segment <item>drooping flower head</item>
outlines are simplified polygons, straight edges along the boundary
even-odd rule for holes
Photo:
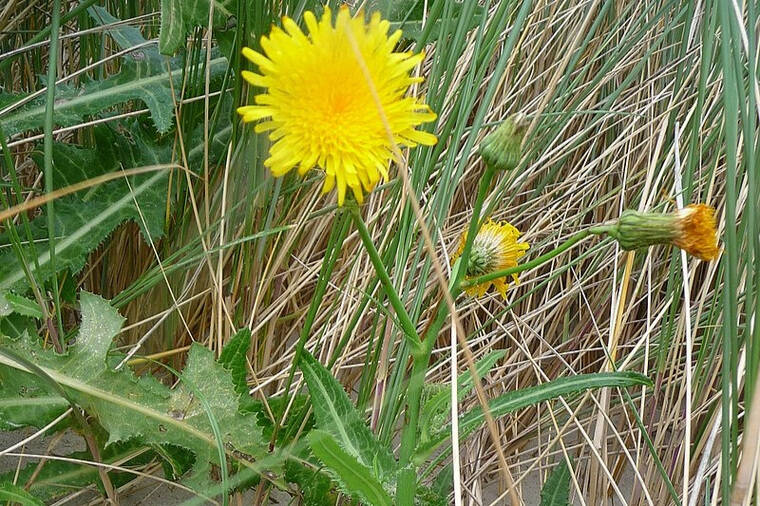
[[[317,166],[325,172],[323,191],[328,193],[337,185],[339,206],[343,204],[347,187],[351,189],[358,202],[363,202],[363,191],[370,192],[380,179],[388,180],[387,166],[393,157],[394,142],[397,146],[434,145],[437,137],[414,129],[423,123],[433,121],[436,117],[429,107],[412,96],[406,96],[409,87],[423,79],[410,76],[411,70],[421,62],[425,55],[393,51],[402,34],[399,30],[389,35],[390,23],[375,13],[367,24],[362,13],[352,19],[347,6],[339,9],[334,25],[330,9],[326,7],[320,21],[310,12],[305,12],[303,18],[309,35],[304,34],[294,20],[283,16],[281,28],[274,26],[270,34],[261,38],[262,54],[249,48],[243,48],[243,55],[259,67],[259,73],[243,71],[242,76],[248,83],[267,90],[255,97],[255,104],[238,108],[244,122],[264,120],[256,125],[256,132],[268,132],[272,144],[269,158],[264,162],[274,176],[282,176],[297,166],[300,175]]]
[[[516,241],[521,234],[516,228],[507,222],[495,222],[490,219],[481,226],[473,242],[465,278],[466,280],[508,268],[517,266],[517,260],[524,255],[530,244]],[[502,277],[466,288],[466,292],[472,296],[483,296],[492,285],[506,299],[506,292],[510,285],[507,277]],[[452,257],[453,262],[461,256],[467,237],[466,229],[460,240],[458,250]],[[511,276],[513,283],[520,282],[516,273]]]
[[[719,255],[716,234],[715,209],[705,204],[690,204],[684,208],[668,214],[658,213],[641,213],[630,209],[623,212],[617,222],[610,227],[600,227],[617,240],[621,247],[625,250],[631,250],[650,246],[654,244],[671,244],[704,261],[715,260]]]

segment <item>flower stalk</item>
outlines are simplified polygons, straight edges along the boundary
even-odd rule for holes
[[[423,350],[419,336],[416,330],[416,326],[412,321],[391,280],[366,226],[357,207],[353,206],[350,211],[351,215],[356,226],[363,244],[370,258],[372,264],[386,292],[386,294],[396,314],[405,336],[412,347],[414,357],[421,355]]]

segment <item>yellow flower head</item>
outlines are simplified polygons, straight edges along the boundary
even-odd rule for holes
[[[363,202],[363,190],[370,192],[381,178],[388,180],[387,166],[393,155],[393,143],[399,146],[434,145],[437,139],[433,134],[414,130],[417,125],[435,120],[436,116],[425,104],[406,94],[409,87],[423,79],[410,76],[410,71],[422,61],[425,55],[393,51],[402,34],[399,30],[387,35],[391,24],[375,12],[367,25],[362,14],[352,18],[347,7],[342,6],[333,25],[331,10],[327,6],[320,21],[310,12],[305,12],[303,18],[308,32],[307,36],[291,18],[282,17],[283,28],[273,27],[270,34],[261,38],[262,54],[249,48],[241,50],[244,56],[259,67],[259,73],[243,71],[241,76],[251,84],[267,90],[255,97],[255,104],[238,108],[244,122],[264,120],[256,125],[255,132],[268,132],[273,144],[265,164],[275,176],[282,176],[296,166],[301,176],[316,165],[325,172],[323,191],[329,193],[337,184],[339,205],[343,205],[346,190],[349,186],[358,202]]]
[[[611,228],[601,227],[617,240],[623,249],[631,250],[656,244],[671,244],[704,261],[714,260],[719,256],[719,250],[717,244],[715,211],[712,207],[705,204],[690,204],[684,208],[668,214],[654,213],[642,213],[631,210],[624,211],[617,222]]]
[[[524,255],[530,244],[523,242],[516,242],[520,234],[515,227],[506,222],[495,222],[490,219],[482,225],[473,242],[465,278],[467,280],[493,272],[517,266],[517,260]],[[483,296],[492,285],[505,298],[509,283],[506,277],[502,277],[479,284],[466,289],[467,293],[472,296]],[[452,262],[461,256],[467,237],[466,229],[460,240],[458,251],[452,258]],[[520,282],[516,273],[511,277],[514,283]]]

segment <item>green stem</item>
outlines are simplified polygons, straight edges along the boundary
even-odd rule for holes
[[[541,265],[557,256],[570,248],[590,235],[598,235],[606,230],[604,226],[597,226],[588,228],[580,231],[567,240],[557,248],[526,263],[498,271],[493,272],[467,280],[460,285],[463,290],[501,277],[505,277],[525,271]]]
[[[351,208],[351,215],[356,226],[364,246],[369,256],[378,277],[383,285],[387,296],[396,313],[401,326],[414,351],[415,360],[418,355],[424,350],[415,326],[408,314],[404,305],[400,299],[396,290],[387,272],[380,256],[373,242],[369,232],[359,212],[358,208]]]
[[[396,501],[399,506],[413,506],[416,493],[417,476],[415,467],[409,464],[417,444],[417,429],[419,417],[421,396],[429,358],[429,352],[422,355],[415,355],[413,368],[408,387],[407,396],[406,422],[402,435],[400,453],[400,470]]]
[[[53,152],[53,122],[55,98],[55,84],[57,76],[58,42],[61,4],[60,0],[53,0],[51,16],[49,57],[47,77],[46,107],[44,121],[44,180],[46,193],[53,193],[54,187],[52,160]],[[47,201],[47,214],[50,263],[53,273],[53,287],[58,335],[63,336],[63,329],[60,306],[60,293],[57,274],[55,256],[55,236],[56,230],[54,208],[54,199]]]
[[[420,405],[424,380],[433,346],[434,340],[430,339],[421,341],[422,348],[421,353],[415,354],[412,374],[409,381],[407,393],[406,421],[402,434],[400,453],[400,466],[402,470],[400,474],[397,489],[397,503],[401,506],[413,506],[416,493],[417,477],[415,467],[409,464],[417,444]],[[480,183],[468,229],[467,237],[461,254],[453,271],[453,280],[450,287],[452,294],[456,291],[466,269],[460,268],[461,265],[467,265],[474,240],[480,227],[480,213],[495,171],[488,165],[480,181]],[[448,304],[440,304],[436,311],[436,317],[442,314],[444,319],[448,311],[441,308]]]

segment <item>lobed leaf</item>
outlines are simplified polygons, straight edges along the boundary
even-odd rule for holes
[[[69,268],[76,273],[82,268],[89,252],[95,249],[121,222],[133,220],[140,224],[145,236],[156,239],[163,235],[164,218],[168,176],[165,170],[132,176],[129,180],[117,179],[56,200],[56,266],[58,271]],[[53,148],[53,162],[55,169],[54,188],[58,189],[120,169],[162,164],[171,161],[171,148],[168,142],[161,144],[151,141],[136,123],[132,123],[131,140],[116,134],[110,127],[104,126],[94,129],[95,147],[91,149],[58,143]],[[39,269],[36,273],[38,279],[48,279],[53,273],[46,239],[48,235],[46,215],[40,215],[30,223],[32,237],[38,243],[23,246],[24,256],[32,269],[39,264]],[[11,248],[2,248],[0,255],[0,291],[25,288],[25,273],[20,259]],[[0,245],[11,244],[7,234],[0,234]]]
[[[93,416],[109,434],[107,445],[137,438],[145,444],[160,445],[170,444],[190,450],[195,456],[190,484],[200,491],[208,487],[210,465],[219,465],[218,443],[214,437],[209,413],[213,413],[229,455],[234,455],[237,460],[255,468],[245,455],[258,456],[267,453],[255,413],[239,414],[238,397],[230,372],[214,360],[212,352],[197,344],[191,347],[180,384],[173,391],[149,376],[136,378],[127,368],[113,370],[107,366],[107,354],[114,338],[121,329],[123,318],[100,296],[81,292],[82,323],[76,344],[63,356],[41,348],[37,340],[28,337],[18,341],[1,340],[2,346],[37,365],[66,391],[70,398]],[[0,371],[13,373],[26,381],[41,383],[24,366],[2,355],[0,359]],[[197,397],[203,398],[203,405]]]

